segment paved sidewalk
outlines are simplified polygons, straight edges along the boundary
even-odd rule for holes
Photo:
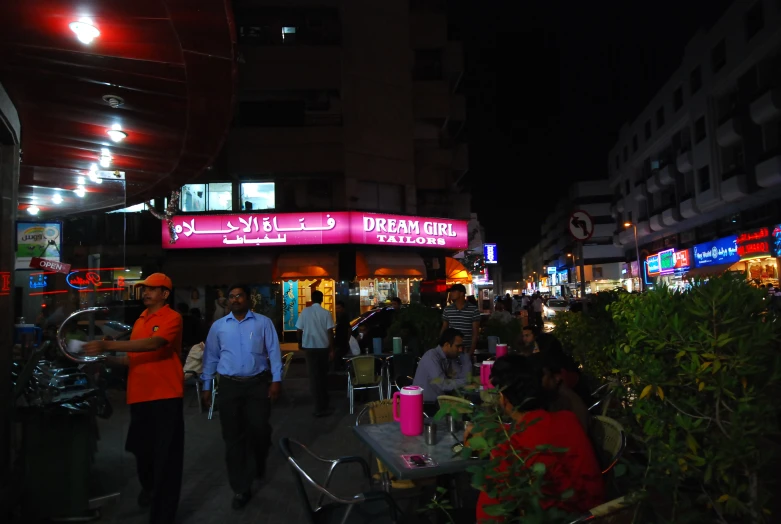
[[[213,523],[294,524],[303,521],[303,510],[296,493],[291,470],[284,462],[276,444],[281,436],[287,436],[298,440],[320,455],[331,458],[347,455],[358,455],[368,458],[368,453],[352,432],[355,416],[349,414],[346,386],[339,391],[331,391],[331,404],[336,410],[333,416],[326,418],[312,417],[313,404],[309,396],[303,357],[294,359],[285,387],[286,394],[273,409],[272,420],[274,445],[269,458],[266,479],[256,483],[253,498],[243,512],[234,512],[230,507],[232,493],[228,485],[223,457],[224,449],[216,412],[214,420],[208,421],[206,415],[198,413],[194,389],[187,390],[185,400],[185,416],[186,432],[184,482],[177,521],[184,523]],[[122,392],[112,392],[115,409],[112,419],[99,421],[102,438],[94,467],[94,495],[117,491],[121,493],[120,503],[104,509],[101,523],[146,524],[149,518],[137,507],[136,500],[140,490],[135,474],[134,457],[124,451],[124,442],[129,418]],[[348,495],[366,490],[357,466],[349,465],[335,477],[332,486],[337,493]],[[414,500],[402,501],[405,512]],[[325,469],[320,467],[321,475],[317,478],[324,479]]]

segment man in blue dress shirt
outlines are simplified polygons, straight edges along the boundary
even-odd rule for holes
[[[202,379],[204,383],[203,400],[206,405],[210,405],[212,400],[211,386],[215,373],[219,373],[220,419],[223,439],[226,445],[226,458],[229,482],[234,493],[232,508],[238,510],[244,508],[250,498],[253,479],[263,477],[270,444],[271,428],[269,421],[271,402],[277,399],[281,389],[282,369],[281,354],[278,336],[273,324],[269,318],[249,310],[249,288],[244,285],[233,285],[228,296],[231,312],[213,323],[205,342]]]

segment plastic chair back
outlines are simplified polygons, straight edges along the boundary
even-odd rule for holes
[[[357,386],[368,384],[374,384],[377,380],[377,376],[375,372],[375,365],[377,361],[374,356],[358,356],[350,360],[354,375],[353,384]]]
[[[593,441],[597,447],[598,458],[604,474],[608,473],[619,460],[626,446],[626,437],[621,424],[611,418],[602,416],[594,416],[591,432]]]

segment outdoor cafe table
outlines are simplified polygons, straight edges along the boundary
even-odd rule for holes
[[[364,442],[383,463],[396,479],[403,480],[414,480],[454,474],[464,472],[468,467],[484,464],[484,460],[462,458],[460,454],[454,455],[451,449],[457,440],[447,430],[445,421],[438,421],[437,426],[437,435],[435,445],[426,444],[424,435],[414,436],[407,436],[402,434],[398,422],[359,425],[353,428],[359,439]],[[437,465],[432,467],[408,468],[400,455],[429,455]],[[463,429],[456,433],[459,439],[463,438]],[[390,483],[385,483],[387,489]]]

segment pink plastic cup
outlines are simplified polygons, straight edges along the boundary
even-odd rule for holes
[[[508,354],[508,348],[507,344],[497,344],[496,347],[496,358],[499,358]]]

